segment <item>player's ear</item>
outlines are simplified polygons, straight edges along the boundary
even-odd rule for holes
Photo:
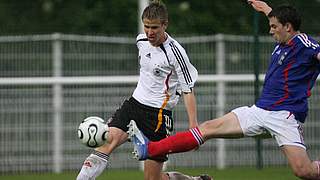
[[[292,31],[293,31],[293,28],[291,23],[285,23],[285,26],[284,26],[287,32]]]
[[[166,30],[168,26],[168,21],[164,21],[166,22],[163,22],[163,26],[164,30]]]

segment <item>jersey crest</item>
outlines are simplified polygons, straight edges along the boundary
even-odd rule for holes
[[[284,52],[280,57],[278,61],[278,64],[281,65],[282,65],[284,60],[286,57],[288,53],[289,52]]]

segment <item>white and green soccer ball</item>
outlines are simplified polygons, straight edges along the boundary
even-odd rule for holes
[[[80,124],[78,128],[78,136],[81,143],[89,147],[93,148],[101,146],[106,143],[109,130],[109,128],[105,121],[102,118],[94,116],[90,116],[83,120]]]

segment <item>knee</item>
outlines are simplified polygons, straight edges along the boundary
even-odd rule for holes
[[[210,129],[211,129],[215,126],[211,125],[214,123],[210,121],[206,121],[204,122],[199,125],[199,129],[200,131],[204,136],[209,133]]]
[[[221,121],[213,120],[209,120],[204,122],[199,125],[199,129],[201,133],[203,140],[205,141],[211,138],[214,138],[218,129],[219,129],[222,123]]]
[[[203,123],[198,126],[200,127],[198,127],[200,132],[203,139],[203,140],[207,139],[208,133],[208,127],[207,129],[208,125],[208,122],[207,121],[203,122]]]
[[[110,144],[117,144],[122,141],[127,140],[127,135],[128,137],[127,133],[122,130],[118,128],[112,127],[110,127],[110,128],[107,139],[107,143]]]
[[[127,139],[127,133],[117,128],[110,128],[110,130],[108,134],[107,141],[105,144],[95,149],[98,151],[103,152],[109,154],[118,146],[125,142]]]

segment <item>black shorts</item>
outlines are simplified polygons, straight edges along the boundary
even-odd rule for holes
[[[121,107],[117,109],[108,123],[108,127],[116,127],[126,132],[128,131],[128,125],[131,120],[135,120],[138,127],[150,141],[158,141],[162,139],[167,137],[173,129],[173,123],[172,112],[164,109],[155,108],[148,106],[144,105],[140,103],[132,97],[128,100],[125,100]],[[161,156],[157,157],[149,158],[157,161],[163,162],[168,160],[168,156]]]

